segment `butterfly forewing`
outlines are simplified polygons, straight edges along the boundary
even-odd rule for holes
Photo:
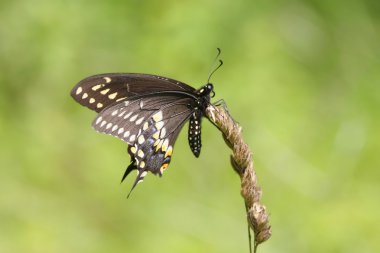
[[[129,98],[145,94],[155,94],[169,91],[188,96],[194,92],[194,88],[176,80],[158,76],[143,74],[126,74],[111,73],[107,74],[104,74],[92,76],[82,80],[75,86],[71,92],[72,97],[81,104],[95,111],[99,112],[110,105]]]

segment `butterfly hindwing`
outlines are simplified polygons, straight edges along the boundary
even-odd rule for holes
[[[188,108],[192,98],[170,95],[163,95],[159,97],[148,96],[122,101],[105,109],[97,116],[93,122],[93,127],[99,132],[110,134],[123,140],[129,144],[129,152],[133,161],[124,174],[123,179],[134,169],[138,169],[138,174],[133,187],[142,181],[148,171],[154,174],[162,175],[163,171],[167,168],[170,162],[174,144],[179,133],[185,123],[192,113],[192,109]]]
[[[164,120],[173,125],[176,125],[181,118],[178,114],[182,114],[186,117],[189,110],[186,105],[190,102],[188,98],[184,98],[173,96],[148,97],[126,100],[120,102],[107,108],[98,114],[92,124],[95,130],[99,132],[109,134],[119,138],[126,142],[130,145],[134,144],[138,136],[144,131],[151,127],[152,121],[154,121],[153,115],[160,110],[162,114],[170,115]],[[159,126],[164,123],[158,123],[157,125]]]

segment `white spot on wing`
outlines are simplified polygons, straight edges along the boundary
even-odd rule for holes
[[[89,94],[85,93],[82,95],[82,99],[84,99],[88,97],[88,95]]]
[[[95,99],[94,98],[90,98],[89,103],[91,104],[95,102]]]
[[[134,142],[136,138],[136,135],[131,135],[129,139],[131,142]]]
[[[118,109],[117,109],[113,111],[111,115],[114,116],[118,113]]]
[[[103,120],[100,127],[103,127],[107,122],[104,120]]]
[[[124,138],[126,138],[130,135],[130,131],[126,131],[124,134]]]
[[[118,116],[118,117],[122,117],[126,111],[122,111]]]
[[[133,113],[131,112],[130,112],[124,116],[124,119],[126,119]]]
[[[103,104],[101,103],[97,103],[97,108],[102,108],[103,106]]]
[[[119,136],[124,130],[124,128],[120,128],[118,131]]]
[[[135,115],[130,118],[131,123],[132,121],[133,123],[134,119],[135,121],[138,116],[138,114]]]
[[[114,125],[111,131],[114,132],[118,127],[118,125]]]
[[[102,120],[102,119],[101,115],[100,117],[98,117],[95,123],[95,124],[99,124]]]
[[[135,122],[137,126],[138,125],[141,124],[144,119],[144,117],[142,117]]]
[[[106,129],[109,129],[112,125],[112,123],[108,123],[106,127]]]

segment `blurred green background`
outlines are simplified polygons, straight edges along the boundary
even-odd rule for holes
[[[230,167],[228,150],[217,130],[205,119],[203,126],[203,149],[199,159],[194,158],[187,144],[186,129],[178,138],[171,165],[163,178],[148,176],[127,201],[126,195],[135,177],[130,177],[120,186],[119,181],[129,161],[126,144],[115,138],[97,133],[90,126],[95,113],[75,103],[69,95],[71,88],[81,79],[93,74],[108,72],[137,72],[157,74],[177,79],[196,87],[204,84],[217,47],[221,47],[225,64],[213,77],[217,99],[224,98],[234,118],[243,126],[245,138],[253,150],[259,182],[263,189],[263,202],[268,208],[273,229],[273,237],[259,248],[259,252],[380,252],[380,167],[380,114],[380,4],[379,0],[325,1],[281,1],[277,0],[195,1],[84,1],[15,0],[0,2],[0,227],[0,252],[82,252],[223,252],[248,252],[245,215],[238,178]]]

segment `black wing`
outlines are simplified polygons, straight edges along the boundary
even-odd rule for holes
[[[105,108],[122,100],[141,95],[153,94],[165,92],[175,92],[187,96],[191,96],[195,90],[194,88],[183,83],[169,78],[159,76],[144,74],[109,73],[107,74],[103,74],[91,76],[80,81],[71,91],[71,96],[80,104],[98,112],[102,111]]]
[[[194,101],[197,97],[194,88],[176,80],[158,76],[142,74],[102,74],[89,77],[81,81],[73,88],[71,95],[76,101],[92,110],[100,112],[92,125],[99,132],[106,133],[117,137],[128,143],[132,162],[125,172],[122,181],[134,169],[138,169],[138,174],[131,191],[146,175],[148,171],[161,176],[163,172],[168,166],[170,162],[174,144],[179,133],[183,126],[192,114],[194,110]]]
[[[132,189],[140,182],[142,182],[148,171],[161,176],[163,172],[168,166],[170,162],[174,145],[178,135],[183,126],[192,114],[193,110],[189,105],[192,101],[192,98],[172,95],[161,95],[159,96],[150,96],[140,97],[123,101],[117,104],[110,106],[101,112],[93,122],[93,127],[99,132],[106,133],[117,137],[123,140],[129,144],[129,152],[131,156],[132,163],[127,169],[122,180],[134,169],[138,169],[138,174]]]

